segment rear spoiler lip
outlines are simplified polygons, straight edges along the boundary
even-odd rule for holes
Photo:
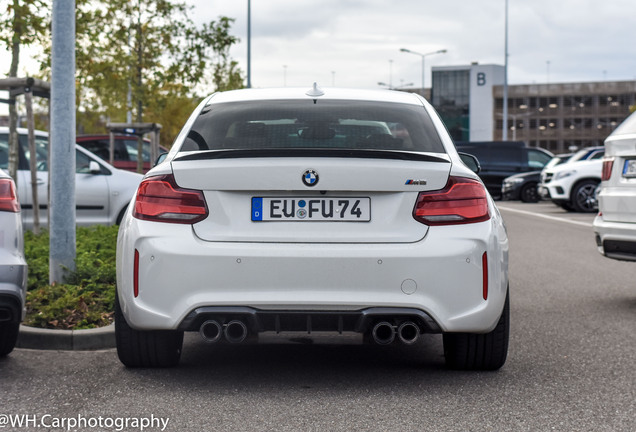
[[[174,162],[181,161],[251,158],[275,158],[279,157],[290,158],[349,158],[382,159],[444,163],[450,163],[449,157],[445,154],[439,156],[423,153],[402,151],[384,150],[352,149],[318,149],[296,148],[267,148],[265,149],[246,149],[224,150],[209,150],[190,153],[175,157]]]

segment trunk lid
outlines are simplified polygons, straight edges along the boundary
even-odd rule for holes
[[[209,217],[193,226],[196,235],[203,240],[221,242],[287,242],[310,243],[407,243],[421,240],[426,234],[428,227],[414,220],[412,213],[419,192],[442,189],[447,183],[451,166],[449,156],[442,154],[428,155],[399,152],[359,152],[350,157],[297,157],[288,151],[288,157],[229,157],[226,151],[182,157],[172,161],[173,176],[180,187],[203,190],[209,211]],[[259,219],[255,215],[259,199],[266,217]],[[302,218],[297,213],[301,207],[307,211]]]

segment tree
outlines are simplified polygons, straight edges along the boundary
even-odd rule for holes
[[[42,42],[47,31],[49,7],[41,0],[14,0],[6,2],[6,7],[0,8],[0,43],[4,44],[12,54],[12,58],[8,77],[17,77],[21,45],[30,45],[36,42]],[[9,107],[9,157],[8,166],[9,174],[17,184],[18,155],[17,112],[15,104],[11,103]]]
[[[213,83],[219,89],[239,88],[243,86],[243,79],[235,61],[229,60],[229,48],[239,40],[230,34],[232,19],[223,17],[197,27],[187,14],[193,9],[183,3],[166,0],[121,0],[97,1],[79,0],[77,4],[77,79],[78,107],[80,112],[101,112],[113,121],[126,121],[123,113],[132,112],[134,121],[167,123],[166,118],[149,118],[148,113],[156,114],[179,111],[169,107],[173,104],[193,99],[196,86],[206,81],[213,70]],[[177,133],[164,128],[161,135],[171,140]],[[182,125],[190,110],[178,121]],[[196,100],[187,104],[189,108],[196,104]]]

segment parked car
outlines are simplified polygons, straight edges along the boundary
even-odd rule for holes
[[[501,196],[501,200],[520,200],[527,203],[534,203],[539,201],[540,197],[537,190],[537,186],[540,180],[540,171],[532,171],[525,173],[518,174],[505,178],[502,183]]]
[[[605,150],[605,146],[595,146],[591,147],[588,147],[580,150],[573,154],[567,162],[574,162],[584,160],[591,160],[602,159],[604,155]]]
[[[97,224],[108,225],[118,224],[121,219],[143,176],[139,174],[117,169],[80,146],[76,146],[76,174],[75,178],[76,198],[76,219],[78,225],[85,226]],[[19,139],[18,191],[24,228],[29,230],[33,225],[33,211],[32,184],[29,164],[30,154],[28,148],[27,129],[18,129]],[[35,131],[36,145],[38,195],[40,222],[43,226],[47,224],[48,190],[49,175],[48,170],[48,133],[41,131]],[[7,169],[8,164],[8,138],[8,127],[0,127],[0,168]]]
[[[138,140],[136,136],[124,135],[115,135],[114,140],[114,159],[113,166],[119,169],[135,172],[137,172],[138,148]],[[77,144],[88,150],[105,161],[109,161],[110,157],[110,135],[77,135],[76,140]],[[147,139],[143,139],[143,173],[147,172],[155,161],[151,161],[151,142]],[[169,151],[160,145],[159,150],[159,154]]]
[[[517,174],[535,171],[539,171],[553,158],[553,154],[546,150],[540,148],[526,147],[523,142],[509,141],[495,142],[458,142],[456,146],[458,151],[464,152],[475,156],[479,161],[481,168],[479,175],[486,185],[490,193],[495,197],[501,197],[503,182],[505,178]]]
[[[602,171],[602,180],[598,194],[599,212],[593,223],[597,246],[600,253],[607,257],[619,260],[636,261],[636,114],[631,114],[606,140]]]
[[[529,203],[538,202],[541,198],[538,189],[541,177],[541,171],[530,171],[532,172],[518,174],[505,178],[502,184],[502,200],[520,200]],[[569,154],[562,154],[553,157],[543,169],[547,169],[565,162],[573,155]]]
[[[415,343],[421,333],[442,333],[446,363],[451,368],[493,370],[505,363],[509,334],[508,269],[508,241],[501,217],[480,178],[463,164],[442,122],[426,99],[414,93],[336,89],[322,90],[316,86],[308,91],[297,89],[250,89],[216,93],[204,99],[187,122],[166,159],[146,174],[120,228],[117,251],[116,341],[119,358],[128,367],[171,366],[179,362],[184,331],[198,332],[205,341],[238,343],[263,331],[358,332],[369,342],[388,345],[398,340],[405,344]],[[370,122],[392,124],[387,132],[366,134],[360,133]]]
[[[545,199],[550,199],[554,203],[569,211],[584,212],[595,212],[598,207],[596,196],[596,190],[601,180],[602,162],[604,147],[584,149],[574,154],[566,163],[543,170],[541,174],[541,182],[538,187],[540,195]]]
[[[23,234],[20,213],[20,207],[17,197],[14,182],[4,171],[0,169],[0,357],[4,357],[12,351],[15,346],[19,331],[19,326],[24,317],[27,276],[27,265],[24,253]]]

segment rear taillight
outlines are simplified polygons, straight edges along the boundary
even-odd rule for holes
[[[601,180],[606,181],[610,179],[612,172],[614,160],[614,157],[605,157],[603,159],[602,172],[602,176]]]
[[[0,179],[0,211],[12,212],[16,213],[20,211],[20,207],[15,190],[15,185],[12,179],[8,178]]]
[[[490,216],[486,190],[482,183],[473,179],[451,176],[443,190],[424,192],[419,194],[413,215],[416,220],[427,225],[449,225],[473,223],[489,220]]]
[[[208,215],[207,205],[202,191],[182,188],[176,185],[173,175],[164,175],[147,178],[140,184],[134,206],[133,216],[138,219],[160,222],[184,224],[193,224],[205,219]]]

